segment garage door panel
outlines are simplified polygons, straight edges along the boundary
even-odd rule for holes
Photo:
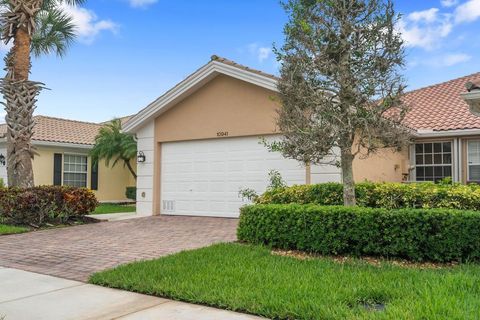
[[[259,137],[232,138],[166,143],[162,144],[161,161],[161,196],[163,214],[239,217],[239,208],[248,202],[239,198],[238,191],[243,188],[254,188],[258,193],[264,192],[268,184],[268,172],[273,169],[278,170],[289,185],[305,183],[305,168],[296,161],[284,159],[279,153],[269,152],[266,147],[259,143]]]

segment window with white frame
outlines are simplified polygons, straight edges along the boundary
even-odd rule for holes
[[[452,151],[452,142],[440,142],[418,143],[415,144],[415,154],[416,176],[416,181],[438,181],[448,177],[452,177],[452,158],[453,160]]]
[[[64,154],[63,185],[78,187],[87,187],[87,181],[88,165],[87,156],[81,155],[68,154]]]
[[[468,174],[468,181],[480,182],[480,140],[470,140],[467,144],[467,156],[468,166],[467,170]]]

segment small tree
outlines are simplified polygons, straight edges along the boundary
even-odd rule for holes
[[[137,152],[137,143],[133,135],[128,134],[121,132],[122,124],[120,119],[114,119],[100,129],[98,134],[95,139],[95,144],[90,154],[94,162],[97,163],[100,159],[104,159],[108,167],[113,159],[112,168],[120,161],[126,166],[135,179],[137,178],[136,174],[131,165],[130,161],[136,158]]]
[[[279,112],[278,125],[285,138],[275,146],[286,157],[313,164],[320,164],[330,157],[333,148],[340,149],[340,162],[344,187],[344,205],[356,205],[353,172],[353,159],[360,155],[368,156],[381,148],[402,146],[408,139],[408,131],[400,125],[407,109],[400,101],[405,87],[400,71],[404,64],[403,40],[394,27],[400,17],[395,13],[392,0],[345,0],[341,1],[319,0],[290,0],[283,4],[290,18],[284,29],[285,43],[281,49],[275,49],[278,60],[282,62],[281,75],[278,86],[282,107]]]

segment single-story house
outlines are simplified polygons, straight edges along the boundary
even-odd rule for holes
[[[67,185],[90,188],[94,191],[100,202],[119,202],[128,201],[125,195],[126,186],[135,186],[135,180],[128,170],[119,164],[112,168],[106,166],[103,160],[99,161],[98,166],[94,166],[88,155],[94,144],[95,138],[103,124],[85,122],[42,116],[34,116],[35,125],[32,141],[37,153],[34,158],[33,163],[34,179],[35,185]],[[0,127],[0,154],[6,158],[6,141],[5,134],[7,129],[4,123]],[[7,183],[6,163],[0,163],[0,177]],[[128,118],[122,119],[124,122]]]
[[[341,170],[333,165],[305,166],[293,160],[283,158],[280,154],[270,152],[258,141],[263,137],[275,140],[279,135],[276,125],[276,120],[279,103],[275,98],[277,91],[277,80],[275,76],[255,70],[214,55],[210,61],[127,121],[123,130],[137,135],[139,149],[145,157],[138,165],[137,194],[137,212],[143,214],[192,215],[205,216],[237,217],[244,202],[237,192],[243,188],[252,188],[259,192],[264,191],[268,183],[267,173],[272,169],[277,169],[288,184],[305,184],[332,181],[341,181]],[[480,98],[480,90],[468,93],[466,87],[480,89],[473,84],[480,81],[479,73],[409,92],[405,96],[405,102],[411,107],[404,124],[412,130],[416,142],[403,150],[386,149],[367,158],[359,157],[354,160],[354,175],[356,181],[400,182],[435,181],[448,177],[461,183],[480,182],[480,117],[470,112],[467,95]]]
[[[138,141],[138,150],[145,156],[137,166],[137,214],[157,214],[238,217],[240,208],[245,202],[239,195],[239,189],[252,188],[262,193],[268,185],[268,172],[273,169],[278,170],[288,184],[303,184],[333,181],[341,181],[341,170],[333,165],[317,165],[307,166],[290,159],[285,159],[278,153],[269,152],[261,142],[261,138],[274,139],[279,137],[276,120],[279,103],[275,98],[277,80],[275,76],[245,67],[214,55],[212,60],[142,110],[125,123],[124,131],[136,134]],[[359,158],[354,162],[355,180],[360,181],[403,181],[409,174],[408,149],[401,152],[386,150],[380,154],[364,159]]]

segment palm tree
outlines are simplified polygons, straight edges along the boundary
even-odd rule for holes
[[[106,166],[109,166],[111,161],[113,160],[112,167],[116,165],[120,161],[125,165],[136,180],[137,176],[131,165],[130,161],[136,157],[137,153],[137,143],[133,135],[127,134],[121,131],[122,129],[122,123],[120,119],[115,119],[102,127],[95,139],[95,144],[90,154],[95,164],[101,159],[105,159]]]
[[[33,114],[37,97],[44,84],[28,80],[31,68],[31,55],[37,56],[54,53],[61,57],[65,54],[69,45],[75,37],[75,27],[71,18],[62,9],[62,4],[73,5],[83,4],[84,0],[0,0],[0,23],[2,30],[1,39],[7,45],[13,40],[13,46],[4,58],[6,75],[0,82],[0,92],[4,95],[7,127],[7,164],[8,182],[10,186],[30,187],[34,185],[32,162],[34,151],[31,142],[33,131]]]

